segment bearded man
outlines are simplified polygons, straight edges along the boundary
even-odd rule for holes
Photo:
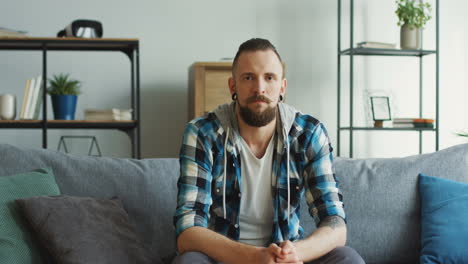
[[[189,122],[186,128],[180,153],[181,174],[178,183],[178,203],[174,218],[177,236],[178,255],[172,263],[204,263],[208,264],[221,263],[305,263],[365,263],[357,252],[346,246],[346,226],[342,198],[333,169],[331,145],[324,125],[313,117],[300,112],[282,102],[286,92],[287,82],[284,72],[284,65],[277,50],[268,40],[255,38],[241,44],[233,62],[232,75],[228,83],[233,102],[219,106],[216,110]],[[317,223],[317,229],[305,238],[299,221],[300,201],[305,197],[311,215]]]

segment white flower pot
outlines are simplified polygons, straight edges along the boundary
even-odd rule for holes
[[[421,28],[417,28],[414,26],[412,26],[405,24],[401,27],[400,36],[400,47],[403,49],[421,49],[422,45],[422,30]]]

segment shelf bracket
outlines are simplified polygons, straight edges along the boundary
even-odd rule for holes
[[[131,62],[132,61],[133,61],[134,54],[133,50],[135,49],[131,48],[125,48],[127,49],[122,49],[122,52],[127,55]]]
[[[132,140],[133,140],[133,136],[132,131],[131,129],[125,129],[119,128],[118,130],[124,133]]]

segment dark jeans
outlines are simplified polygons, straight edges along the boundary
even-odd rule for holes
[[[316,260],[306,263],[309,264],[361,264],[365,263],[361,256],[353,249],[349,247],[343,246],[345,247],[339,247],[333,250],[326,255]],[[183,254],[178,256],[173,260],[172,264],[221,264],[223,263],[217,262],[204,254],[199,252],[187,252]]]

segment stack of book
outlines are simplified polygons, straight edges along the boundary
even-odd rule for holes
[[[395,118],[391,121],[393,122],[393,127],[398,128],[434,128],[434,119],[420,118]]]
[[[377,42],[371,41],[363,41],[365,42],[361,42],[357,43],[358,48],[370,48],[387,49],[396,49],[396,44],[392,43]]]
[[[90,121],[125,121],[132,120],[132,109],[119,109],[113,108],[111,109],[85,109],[84,114],[84,119]]]
[[[24,120],[35,120],[39,118],[42,102],[43,97],[43,93],[42,76],[38,76],[37,78],[33,78],[26,81],[26,85],[20,113],[19,119]]]
[[[25,31],[21,31],[9,29],[1,27],[0,28],[0,37],[25,37],[27,36]]]

